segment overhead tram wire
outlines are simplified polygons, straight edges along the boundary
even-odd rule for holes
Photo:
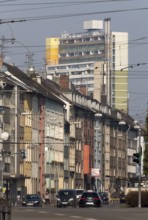
[[[3,20],[1,18],[0,23],[0,24],[9,23],[19,22],[36,21],[46,20],[55,19],[71,17],[75,17],[91,15],[107,14],[112,13],[119,13],[135,11],[148,10],[148,7],[143,7],[145,8],[140,8],[126,9],[112,10],[108,11],[92,12],[81,13],[69,14],[57,15],[47,16],[49,15],[45,16],[29,17],[16,18],[12,18]]]
[[[130,40],[129,44],[131,44],[133,42],[141,40],[148,38],[148,36],[143,36],[145,37],[141,37],[136,39]],[[31,46],[26,46],[29,48],[45,48],[45,45],[33,45]],[[45,49],[38,51],[32,51],[36,54],[37,53],[45,53]],[[14,55],[14,56],[20,54],[24,54],[24,52],[20,53],[16,53],[12,54],[14,53],[11,54]],[[20,46],[16,46],[15,44],[15,48],[20,48]],[[9,50],[10,48],[14,48],[14,45],[13,47],[9,46]],[[131,46],[133,47],[137,46],[135,45],[136,46]],[[123,43],[124,45],[124,42]]]
[[[128,45],[130,45],[135,42],[140,40],[147,39],[148,39],[148,36],[144,36],[146,37],[143,37],[131,40],[128,42]],[[28,47],[33,48],[45,48],[45,45],[33,45],[29,46],[29,45],[26,47],[30,48]],[[132,47],[134,47],[144,44],[148,44],[148,42],[143,42],[145,43],[141,42],[139,43],[137,44],[139,45],[132,45]],[[41,51],[38,52],[44,52],[45,50],[45,49]],[[19,46],[15,46],[15,48],[17,47],[21,47]],[[120,42],[119,42],[120,45],[122,43]],[[122,44],[124,45],[124,41]],[[8,47],[11,48],[11,47],[12,46]],[[117,44],[118,46],[118,42]]]
[[[57,5],[66,4],[68,3],[69,5],[73,4],[82,3],[80,4],[85,4],[89,3],[87,4],[97,3],[101,3],[116,2],[121,2],[130,1],[134,1],[132,0],[83,0],[83,1],[81,0],[77,1],[79,0],[74,1],[68,0],[70,1],[64,1],[60,2],[62,1],[56,2],[58,1],[54,2],[56,1],[50,2],[34,3],[18,3],[10,4],[9,2],[9,5],[7,4],[3,4],[0,6],[15,6],[15,7],[18,6],[27,6],[31,7],[29,6],[40,5],[38,6],[43,5]],[[12,0],[7,0],[10,1],[12,2]],[[4,2],[0,2],[0,4],[2,3]]]
[[[1,4],[8,2],[17,1],[15,0],[4,0],[0,2],[0,4],[3,3]]]
[[[51,9],[61,7],[59,8],[73,5],[70,5],[64,4],[66,5],[64,5],[58,6],[60,5],[55,6],[51,6],[47,7],[48,6],[44,7],[40,7],[32,8],[28,7],[30,8],[20,9],[10,10],[6,10],[0,11],[0,13],[15,12],[19,11],[17,12],[24,11],[28,11],[32,10],[30,11],[35,10],[48,9],[46,8]],[[73,6],[79,5],[81,5],[81,3],[77,4],[72,4],[74,5]]]
[[[36,6],[39,5],[39,6],[42,5],[46,5],[45,7],[40,7],[30,8],[30,6],[34,6],[34,4],[35,3],[17,4],[11,4],[7,5],[9,4],[3,5],[5,4],[0,5],[1,6],[15,6],[13,7],[20,6],[29,6],[29,8],[21,9],[7,10],[0,11],[0,13],[15,12],[20,11],[18,12],[22,11],[37,10],[38,10],[50,8],[67,7],[76,6],[86,4],[84,5],[89,4],[93,5],[91,4],[96,3],[94,4],[102,3],[115,2],[120,1],[118,2],[125,1],[133,1],[131,0],[101,0],[103,1],[99,0],[101,1],[87,1],[79,2],[81,1],[71,2],[59,2],[53,3],[55,2],[49,3],[37,3],[35,4]],[[53,5],[48,7],[47,5]]]
[[[12,19],[0,19],[0,25],[3,24],[12,23],[21,22],[25,22],[27,20],[23,19],[14,19],[16,20]]]

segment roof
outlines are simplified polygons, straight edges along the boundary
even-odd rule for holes
[[[37,74],[32,77],[31,77],[25,73],[15,66],[12,66],[8,64],[4,63],[4,67],[5,65],[7,69],[8,70],[2,73],[1,74],[3,78],[1,79],[4,80],[4,81],[14,85],[14,84],[19,86],[23,88],[25,90],[29,92],[33,92],[38,93],[44,96],[52,99],[64,104],[64,99],[68,101],[69,100],[65,97],[64,96],[58,87],[54,82],[47,80],[43,79],[42,77]],[[37,76],[41,78],[41,84],[37,82]],[[36,78],[32,78],[35,76]],[[62,100],[63,98],[63,102]]]

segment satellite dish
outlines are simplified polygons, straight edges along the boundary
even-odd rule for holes
[[[6,140],[10,137],[9,136],[8,132],[3,132],[1,135],[2,140]]]

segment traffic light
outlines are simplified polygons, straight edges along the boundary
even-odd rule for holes
[[[134,162],[140,165],[141,163],[141,154],[139,153],[134,153],[133,156],[133,162]]]
[[[22,149],[21,151],[21,155],[22,159],[26,159],[26,153],[25,149]]]

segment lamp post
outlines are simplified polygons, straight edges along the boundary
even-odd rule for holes
[[[140,157],[139,170],[139,177],[138,190],[139,188],[138,193],[138,208],[141,208],[141,146],[140,148],[141,140],[141,129],[139,129],[139,153]]]
[[[0,111],[0,186],[1,190],[3,187],[3,172],[5,165],[5,164],[3,160],[3,141],[8,139],[9,138],[9,134],[7,132],[3,131],[3,117],[4,111],[3,107],[1,107]],[[2,106],[3,102],[3,98],[1,94],[0,96],[0,105]],[[0,196],[1,198],[2,196],[2,192]]]
[[[95,166],[97,173],[96,171],[95,179],[95,183],[96,191],[98,191],[98,184],[99,178],[100,176],[100,180],[99,189],[101,192],[102,188],[102,175],[101,177],[102,173],[102,153],[101,139],[102,137],[100,133],[101,130],[100,119],[102,116],[102,114],[100,113],[96,113],[95,116],[95,126],[94,131],[95,129],[95,134],[96,140],[94,144],[95,148],[94,150],[96,151],[94,152],[95,158]],[[98,163],[98,157],[100,156],[100,166]],[[99,150],[99,147],[101,148],[99,152]],[[99,156],[99,153],[100,151],[101,153]],[[99,144],[99,140],[100,138],[100,142]]]
[[[2,155],[3,149],[3,145],[2,141],[5,140],[7,140],[9,138],[9,134],[6,132],[2,132],[2,127],[0,124],[0,188],[3,189],[3,172],[5,165],[4,161],[3,160],[3,153]],[[3,194],[1,190],[0,197],[3,197]]]
[[[137,153],[138,157],[139,157],[137,162],[136,162],[138,165],[138,169],[139,167],[138,172],[139,170],[138,183],[138,208],[141,208],[141,156],[142,152],[141,145],[141,127],[139,125],[135,125],[134,128],[137,129],[138,129],[139,140],[138,149],[138,155]]]

